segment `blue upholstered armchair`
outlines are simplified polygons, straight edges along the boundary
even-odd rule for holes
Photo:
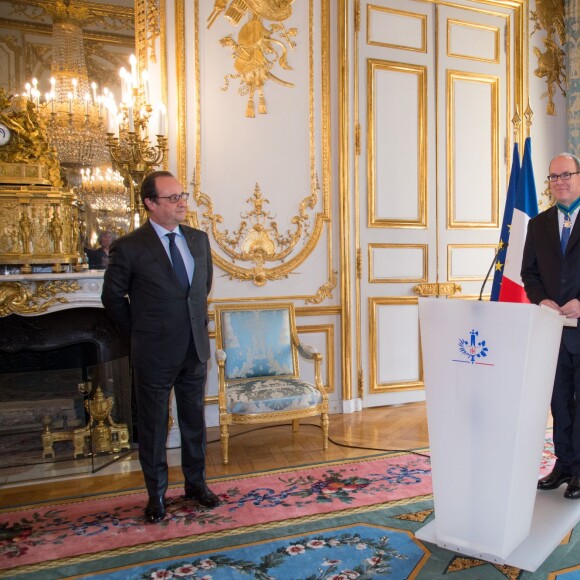
[[[292,420],[293,430],[297,432],[300,418],[320,415],[321,419],[323,449],[328,448],[328,397],[321,380],[321,354],[299,342],[295,324],[294,305],[289,303],[244,305],[215,305],[216,334],[216,355],[219,379],[219,416],[223,463],[227,465],[229,458],[229,425],[236,424],[268,423]],[[313,361],[315,378],[314,384],[301,380],[299,374],[298,355]]]

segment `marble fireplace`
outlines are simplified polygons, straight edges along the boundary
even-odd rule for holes
[[[99,385],[106,394],[112,396],[115,419],[124,421],[132,432],[133,421],[127,343],[106,316],[100,300],[103,272],[85,271],[77,273],[39,273],[0,276],[0,485],[3,470],[33,463],[44,463],[79,459],[72,456],[72,441],[67,449],[60,443],[55,445],[55,459],[44,457],[37,450],[43,430],[63,434],[82,426],[89,416],[86,412],[87,386]],[[94,454],[89,451],[91,468],[95,467]]]

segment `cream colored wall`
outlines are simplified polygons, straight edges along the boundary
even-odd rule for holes
[[[158,46],[166,46],[167,94],[170,150],[169,167],[194,195],[190,202],[192,223],[210,233],[215,267],[211,302],[291,300],[296,304],[299,338],[317,348],[324,354],[323,379],[330,392],[332,412],[342,412],[339,270],[337,214],[338,208],[335,152],[337,107],[336,55],[330,44],[337,41],[331,25],[331,1],[312,1],[293,3],[291,16],[282,21],[288,35],[275,31],[269,47],[277,53],[277,60],[263,86],[264,107],[260,113],[260,92],[253,97],[254,117],[247,116],[251,105],[248,96],[239,94],[246,88],[234,75],[244,66],[251,68],[253,63],[234,59],[232,47],[221,44],[229,36],[240,45],[257,30],[242,29],[245,19],[236,28],[221,14],[208,28],[207,23],[213,7],[209,2],[184,2],[177,0],[166,3],[167,33],[161,35]],[[211,401],[217,395],[216,364],[210,360],[207,394]],[[307,378],[313,378],[313,366],[302,362],[302,370]],[[208,424],[216,423],[215,405],[208,408]],[[177,44],[181,35],[185,38],[183,47]],[[162,72],[164,63],[156,65]],[[282,58],[288,66],[279,65]],[[263,20],[269,27],[273,21]]]
[[[349,137],[347,167],[352,168],[353,143],[352,86],[340,86],[339,61],[352,67],[351,55],[341,61],[339,35],[346,25],[349,44],[352,50],[354,12],[350,3],[320,1],[293,3],[292,16],[283,22],[287,28],[296,28],[296,49],[286,54],[291,69],[274,68],[272,73],[293,87],[267,80],[263,88],[268,112],[259,115],[256,97],[254,118],[244,116],[249,98],[238,93],[240,79],[230,79],[228,91],[222,91],[225,76],[234,72],[232,50],[219,42],[229,34],[236,41],[241,28],[233,28],[222,15],[207,29],[206,20],[213,7],[202,2],[186,3],[181,0],[168,0],[166,10],[166,83],[171,150],[169,168],[181,177],[188,189],[197,193],[189,203],[199,226],[209,230],[216,261],[212,301],[293,300],[298,310],[298,322],[303,340],[317,346],[325,356],[325,377],[331,388],[332,412],[348,412],[361,407],[356,404],[355,344],[353,322],[356,303],[350,294],[350,317],[346,334],[341,329],[342,286],[347,270],[350,282],[354,278],[356,257],[349,253],[348,270],[341,255],[340,224],[341,217],[340,192],[351,190],[353,184],[338,181],[344,176],[353,177],[339,165],[345,144],[338,142],[339,120],[346,121],[345,131]],[[268,228],[274,219],[280,232],[292,231],[291,219],[300,215],[300,203],[315,199],[307,214],[312,227],[283,262],[278,258],[264,264],[263,271],[255,275],[251,269],[261,266],[254,260],[234,259],[227,248],[240,254],[243,243],[234,240],[233,233],[242,227],[243,215],[257,208],[249,201],[257,184],[266,202],[262,207],[276,218],[266,218]],[[555,118],[545,115],[545,82],[532,74],[536,66],[531,47],[542,42],[541,31],[533,35],[528,62],[530,103],[535,113],[532,132],[536,180],[540,191],[544,167],[554,151],[565,148],[565,126],[564,99],[557,97]],[[208,391],[210,402],[216,393],[216,364],[210,361]],[[208,408],[208,424],[217,424],[214,404]],[[351,234],[356,208],[349,206],[350,222],[344,226]],[[339,119],[339,99],[350,109]],[[203,212],[223,218],[212,223]],[[245,229],[241,238],[251,245],[251,237]],[[180,38],[184,38],[185,50],[176,49]],[[326,17],[331,25],[322,31],[321,24]],[[326,46],[330,52],[325,55],[320,47]],[[274,252],[282,251],[275,241]],[[226,246],[226,232],[232,244]],[[321,191],[314,189],[317,179]],[[222,236],[222,246],[216,241]]]
[[[356,156],[354,69],[356,2],[347,0],[304,0],[292,3],[291,15],[282,21],[286,30],[296,29],[294,50],[279,32],[275,32],[272,49],[285,56],[290,69],[276,63],[270,71],[279,81],[270,78],[264,82],[266,113],[259,113],[259,97],[254,98],[255,117],[246,117],[248,95],[239,95],[240,79],[230,78],[228,91],[223,91],[225,76],[236,73],[232,47],[221,43],[225,37],[243,43],[239,36],[245,17],[236,28],[220,14],[208,29],[207,22],[214,5],[211,1],[140,0],[140,6],[160,7],[159,19],[152,18],[146,42],[137,42],[136,51],[151,73],[151,100],[162,99],[168,105],[169,167],[195,195],[189,200],[194,224],[209,230],[217,263],[211,301],[293,300],[298,310],[298,323],[302,339],[314,345],[325,355],[323,377],[330,389],[332,412],[349,412],[360,408],[357,357],[366,360],[368,352],[357,353],[357,301],[355,290],[358,260],[369,259],[357,253],[354,235],[358,207],[355,201],[354,167]],[[564,96],[555,94],[555,116],[546,115],[546,82],[534,74],[538,64],[533,48],[545,51],[543,30],[531,35],[527,63],[530,104],[535,114],[532,128],[533,156],[538,192],[542,192],[547,166],[552,155],[566,148],[566,106]],[[15,28],[0,29],[0,79],[25,74],[23,43],[43,40],[39,32],[20,33],[14,45]],[[247,215],[258,208],[251,200],[258,184],[263,200],[265,235],[245,229],[234,239]],[[215,362],[210,361],[208,395],[212,403],[217,392]],[[262,265],[257,257],[260,244],[273,253]],[[303,225],[302,235],[293,240],[294,220]],[[215,405],[209,405],[209,424],[215,423]],[[403,402],[413,396],[401,392],[393,402]],[[537,9],[535,0],[522,3],[530,11]],[[403,10],[411,0],[401,0],[396,5]],[[241,250],[255,249],[252,260]],[[283,250],[295,242],[283,259]],[[280,236],[275,240],[274,221]],[[313,371],[305,365],[306,376]]]

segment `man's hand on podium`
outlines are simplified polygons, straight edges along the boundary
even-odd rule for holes
[[[580,301],[577,299],[573,299],[568,302],[562,306],[560,310],[562,314],[568,318],[576,319],[580,317]]]
[[[545,299],[540,302],[540,306],[544,306],[551,309],[555,310],[559,313],[561,313],[561,310],[558,304],[552,300],[548,299]]]
[[[564,307],[560,308],[556,303],[550,300],[546,299],[540,303],[540,307],[560,317],[562,321],[563,326],[572,327],[577,327],[578,321],[578,317],[571,317],[565,316],[562,310]],[[578,303],[580,304],[578,300],[572,300]]]

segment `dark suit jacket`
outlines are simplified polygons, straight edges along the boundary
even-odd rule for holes
[[[208,235],[201,231],[182,224],[181,228],[195,262],[194,272],[189,294],[183,290],[161,241],[148,220],[144,225],[113,243],[109,255],[109,265],[105,273],[102,295],[102,301],[107,312],[120,329],[131,338],[131,357],[133,365],[148,369],[178,366],[185,360],[191,334],[199,359],[203,362],[210,358],[210,350],[207,326],[207,296],[211,287],[213,269]]]
[[[550,299],[561,306],[575,298],[580,299],[580,216],[576,221],[566,248],[566,253],[562,257],[557,207],[553,206],[529,221],[523,257],[521,274],[527,296],[532,303],[538,304],[545,299]],[[564,327],[563,338],[567,348],[571,353],[580,354],[580,326],[576,328]]]

